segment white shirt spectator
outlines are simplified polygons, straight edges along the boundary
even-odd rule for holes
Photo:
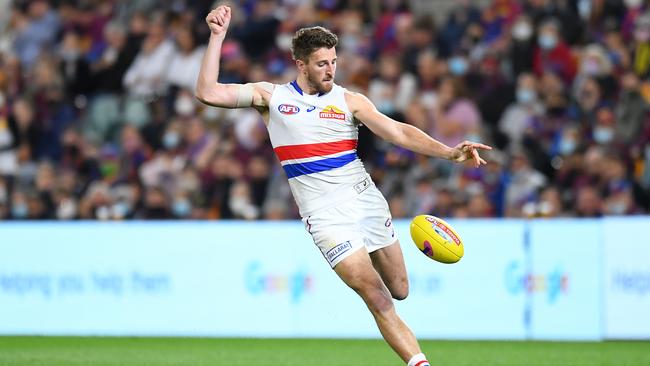
[[[527,105],[518,102],[514,102],[508,106],[499,122],[499,130],[508,136],[511,143],[515,146],[520,146],[522,140],[527,128],[530,127],[532,120],[537,116],[541,116],[544,112],[544,106],[540,103],[535,103]]]
[[[417,82],[413,75],[408,73],[402,75],[395,85],[379,78],[374,79],[370,81],[368,93],[368,97],[376,105],[378,109],[384,113],[404,112],[410,103],[414,98],[416,94]]]
[[[168,72],[171,58],[174,53],[174,46],[172,42],[168,40],[164,40],[158,46],[148,53],[140,52],[126,73],[123,82],[124,85],[130,94],[134,96],[149,97],[159,94],[164,94],[168,85],[166,76]]]
[[[188,54],[183,53],[178,49],[176,49],[171,59],[167,75],[167,79],[168,83],[190,91],[194,90],[201,64],[203,55],[205,51],[205,47],[198,47]]]

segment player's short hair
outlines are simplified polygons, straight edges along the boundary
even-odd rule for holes
[[[328,49],[335,47],[338,43],[338,37],[328,29],[320,26],[313,26],[315,27],[301,28],[296,32],[292,40],[292,47],[291,45],[292,55],[294,60],[301,60],[306,62],[311,54],[318,49],[324,47]]]

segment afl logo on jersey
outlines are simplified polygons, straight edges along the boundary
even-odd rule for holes
[[[298,107],[290,104],[282,104],[278,106],[278,111],[283,114],[287,115],[291,115],[296,114],[301,110]]]

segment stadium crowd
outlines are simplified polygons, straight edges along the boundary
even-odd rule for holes
[[[231,0],[234,17],[223,49],[220,76],[221,82],[291,81],[295,74],[289,48],[294,31],[302,26],[322,24],[339,34],[337,84],[368,95],[382,113],[417,126],[450,146],[467,138],[496,146],[486,157],[490,164],[479,169],[421,156],[383,142],[361,126],[358,152],[377,185],[387,197],[395,218],[430,213],[443,217],[591,217],[648,213],[650,202],[650,0],[525,0],[457,1],[450,13],[435,17],[412,9],[406,1],[334,0]],[[213,1],[39,0],[0,1],[0,219],[285,219],[298,217],[285,176],[274,155],[261,117],[253,110],[225,110],[201,106],[192,94],[209,31],[203,20]]]

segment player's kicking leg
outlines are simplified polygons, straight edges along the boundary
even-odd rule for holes
[[[403,300],[408,296],[409,290],[409,284],[403,256],[399,241],[397,239],[393,244],[374,251],[370,255],[373,266],[377,271],[390,292],[392,297],[397,300]]]
[[[413,333],[397,314],[392,299],[391,293],[375,268],[365,248],[361,248],[336,265],[333,269],[347,285],[360,295],[371,312],[383,337],[396,353],[410,366],[430,366],[423,354]]]

